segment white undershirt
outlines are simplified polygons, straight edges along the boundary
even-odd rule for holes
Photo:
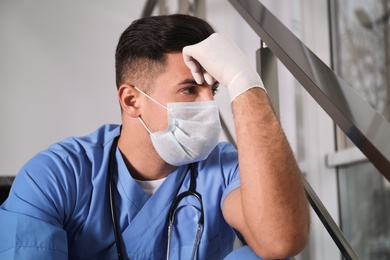
[[[164,178],[156,180],[144,181],[135,179],[135,180],[141,187],[148,196],[150,196],[154,194],[155,192],[161,185],[165,180],[167,177]]]

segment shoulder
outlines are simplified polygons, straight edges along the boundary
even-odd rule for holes
[[[216,163],[220,164],[231,163],[233,164],[238,163],[238,153],[236,148],[231,144],[227,142],[220,142],[214,149],[210,154],[209,156],[204,162],[208,164],[211,163],[211,164]]]
[[[106,148],[107,144],[110,144],[116,136],[118,136],[120,132],[120,126],[116,125],[103,125],[95,131],[86,136],[80,137],[70,137],[52,145],[47,149],[40,154],[53,155],[51,156],[55,155],[63,159],[71,155],[76,154],[78,158],[84,155],[88,156],[93,154],[90,153],[97,150],[102,150]]]
[[[199,177],[197,180],[200,194],[208,194],[207,197],[213,197],[214,203],[221,207],[222,204],[227,195],[229,194],[240,185],[240,178],[238,160],[238,153],[236,148],[231,143],[222,142],[217,145],[207,159],[198,163]]]
[[[82,137],[71,137],[52,145],[45,150],[39,153],[26,163],[18,175],[20,174],[27,173],[35,178],[46,180],[52,178],[59,180],[71,179],[81,175],[82,173],[86,178],[89,175],[93,174],[92,167],[96,173],[99,168],[104,163],[104,159],[109,152],[113,139],[119,135],[120,127],[113,125],[104,125],[90,134]],[[54,177],[50,175],[56,175]]]
[[[76,137],[68,138],[51,146],[45,150],[39,153],[26,163],[19,172],[16,177],[10,193],[8,205],[12,208],[16,207],[23,210],[27,214],[42,219],[47,219],[51,215],[50,222],[57,225],[65,220],[75,206],[75,203],[81,199],[90,197],[86,196],[91,192],[93,180],[106,173],[106,166],[107,158],[113,139],[119,134],[120,126],[104,125],[89,135],[82,137]]]
[[[52,145],[46,149],[40,152],[27,162],[19,173],[18,175],[26,171],[35,175],[43,175],[38,172],[51,172],[60,173],[64,171],[67,172],[72,171],[76,173],[89,165],[102,161],[105,151],[110,149],[109,147],[115,137],[119,135],[120,127],[115,125],[104,125],[88,135],[81,137],[70,137]]]
[[[232,144],[225,142],[220,142],[214,149],[208,157],[208,158],[203,161],[199,162],[198,168],[200,172],[208,172],[212,173],[212,178],[217,178],[218,175],[227,182],[227,183],[237,178],[239,173],[238,168],[238,153],[236,149]]]

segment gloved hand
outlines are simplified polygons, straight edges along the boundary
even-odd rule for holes
[[[239,48],[227,37],[217,33],[214,33],[206,39],[198,44],[187,46],[183,48],[183,57],[186,64],[190,69],[195,80],[198,84],[202,84],[205,80],[210,86],[216,79],[220,83],[228,88],[232,102],[237,96],[252,88],[257,87],[264,89],[264,85],[260,77],[256,71],[252,69],[246,58]]]

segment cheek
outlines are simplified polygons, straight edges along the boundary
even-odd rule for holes
[[[154,132],[166,129],[168,125],[168,121],[167,110],[161,107],[158,108],[150,109],[147,114],[147,120],[145,117],[144,120],[146,120],[147,125],[150,130],[150,131]]]
[[[162,109],[161,109],[157,115],[156,113],[156,123],[158,123],[157,128],[158,126],[157,130],[165,130],[168,126],[168,120],[167,111]]]

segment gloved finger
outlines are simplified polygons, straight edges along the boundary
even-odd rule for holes
[[[203,75],[201,72],[195,72],[191,71],[192,74],[196,83],[200,85],[203,84],[204,80]]]
[[[194,78],[194,80],[198,83],[196,84],[201,84],[204,82],[203,73],[203,69],[199,63],[191,57],[187,56],[183,56],[183,57],[187,57],[187,59],[184,59],[184,61],[186,65],[190,70]]]
[[[213,85],[215,81],[215,80],[208,72],[204,70],[203,75],[204,80],[206,81],[208,85]]]
[[[186,65],[190,70],[194,72],[198,72],[200,68],[200,65],[196,60],[189,56],[183,56],[184,60],[184,61]],[[187,58],[184,58],[185,57]]]

